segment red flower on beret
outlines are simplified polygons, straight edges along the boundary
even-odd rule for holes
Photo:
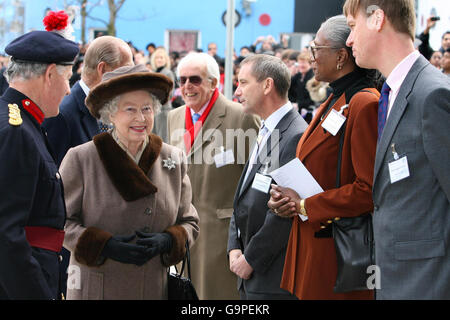
[[[61,30],[67,27],[68,23],[68,18],[69,16],[63,11],[53,12],[55,11],[50,11],[47,15],[43,20],[44,25],[46,30],[48,31],[57,30]]]

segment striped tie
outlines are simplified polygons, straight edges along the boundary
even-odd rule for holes
[[[256,141],[257,143],[257,150],[256,154],[258,155],[260,150],[259,151],[260,145],[261,143],[268,130],[266,126],[263,124],[260,130]]]
[[[380,140],[381,135],[383,131],[386,121],[387,117],[387,113],[389,104],[389,94],[391,89],[390,88],[386,82],[383,85],[379,102],[378,115],[378,140]]]
[[[246,173],[244,177],[243,183],[241,187],[242,188],[250,173],[253,168],[253,167],[257,162],[257,158],[260,150],[259,149],[262,141],[264,137],[268,131],[267,126],[266,128],[263,122],[262,125],[259,131],[256,141],[256,150],[253,151],[251,157],[250,156],[248,167]]]

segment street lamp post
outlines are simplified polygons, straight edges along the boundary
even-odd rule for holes
[[[226,17],[226,27],[227,33],[226,49],[225,66],[225,74],[224,93],[226,97],[231,100],[233,95],[233,88],[232,84],[233,72],[233,60],[234,38],[234,27],[235,17],[235,0],[228,0],[228,7]]]

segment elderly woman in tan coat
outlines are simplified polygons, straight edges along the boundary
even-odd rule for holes
[[[113,125],[112,130],[98,135],[90,142],[69,150],[61,165],[60,170],[64,185],[67,210],[66,233],[64,244],[72,252],[69,270],[68,299],[167,299],[167,268],[179,262],[184,257],[186,239],[191,247],[199,232],[197,212],[191,203],[192,195],[190,181],[186,173],[186,160],[181,150],[163,143],[161,138],[151,133],[155,112],[166,101],[174,83],[165,76],[148,72],[142,64],[131,67],[123,67],[104,75],[102,82],[90,92],[86,100],[91,113],[98,119]]]

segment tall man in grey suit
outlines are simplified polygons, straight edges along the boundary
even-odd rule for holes
[[[239,73],[239,85],[235,94],[240,100],[244,108],[244,112],[257,115],[263,120],[259,134],[251,155],[241,176],[234,199],[234,212],[230,222],[228,246],[230,270],[238,276],[238,289],[242,299],[297,299],[285,290],[280,289],[280,283],[285,257],[285,253],[290,231],[292,220],[281,218],[271,212],[267,206],[270,196],[269,191],[271,180],[267,173],[285,164],[294,158],[297,144],[307,125],[301,116],[293,108],[288,99],[288,90],[290,86],[290,74],[288,69],[280,59],[272,56],[260,54],[247,57],[241,64],[241,69]]]
[[[375,163],[373,189],[374,211],[373,217],[376,263],[379,268],[379,284],[376,294],[377,299],[450,299],[450,105],[450,83],[448,77],[444,76],[416,51],[413,45],[415,25],[414,0],[346,0],[344,11],[352,31],[346,43],[352,47],[357,64],[365,68],[378,69],[387,79],[382,91],[379,108],[379,135]]]
[[[43,126],[47,129],[48,138],[58,166],[59,166],[67,151],[71,148],[89,141],[96,135],[101,132],[98,122],[90,113],[84,102],[86,97],[91,89],[101,82],[103,74],[114,70],[122,66],[134,64],[131,50],[125,41],[115,37],[109,36],[103,36],[96,39],[90,44],[85,56],[81,79],[75,84],[71,90],[71,94],[65,97],[60,106],[60,112],[58,116],[44,121]]]

